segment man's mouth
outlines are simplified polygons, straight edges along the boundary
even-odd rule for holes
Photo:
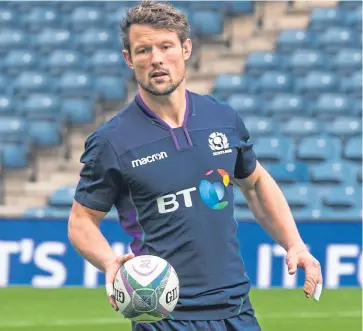
[[[168,75],[166,72],[162,71],[156,71],[151,74],[151,78],[154,78],[166,76]]]

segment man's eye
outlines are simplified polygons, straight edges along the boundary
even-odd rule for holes
[[[144,49],[139,50],[137,53],[139,54],[143,54],[147,51]]]

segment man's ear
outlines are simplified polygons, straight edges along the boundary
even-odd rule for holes
[[[183,44],[182,46],[183,48],[183,53],[184,59],[185,61],[189,59],[191,55],[192,51],[192,43],[191,39],[187,39]]]
[[[131,55],[129,51],[127,50],[122,50],[122,53],[127,64],[131,69],[135,69],[133,67]]]

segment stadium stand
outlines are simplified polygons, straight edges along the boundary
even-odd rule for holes
[[[357,1],[312,1],[266,2],[242,1],[215,2],[177,1],[175,5],[187,14],[192,25],[195,53],[188,70],[188,88],[199,93],[210,94],[234,107],[243,119],[252,136],[258,157],[279,184],[289,203],[297,220],[360,220],[362,215],[361,195],[362,175],[362,131],[361,118],[362,108],[361,3]],[[136,85],[120,54],[119,22],[131,2],[81,2],[38,2],[10,1],[0,3],[0,53],[4,60],[0,64],[0,153],[0,214],[13,216],[22,215],[29,217],[67,217],[73,200],[74,186],[77,181],[80,168],[79,158],[87,135],[96,127],[105,121],[135,95]],[[236,189],[236,216],[240,219],[251,219],[251,214],[241,193]],[[115,218],[118,212],[113,208],[107,217]]]

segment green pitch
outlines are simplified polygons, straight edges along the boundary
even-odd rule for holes
[[[112,310],[105,297],[103,289],[84,289],[74,288],[49,290],[25,288],[2,288],[0,292],[0,331],[125,331],[130,330],[130,323]],[[280,289],[268,290],[259,290],[253,289],[251,295],[252,300],[263,331],[362,331],[362,321],[361,289],[324,290],[319,303],[305,298],[301,290],[284,290]]]

